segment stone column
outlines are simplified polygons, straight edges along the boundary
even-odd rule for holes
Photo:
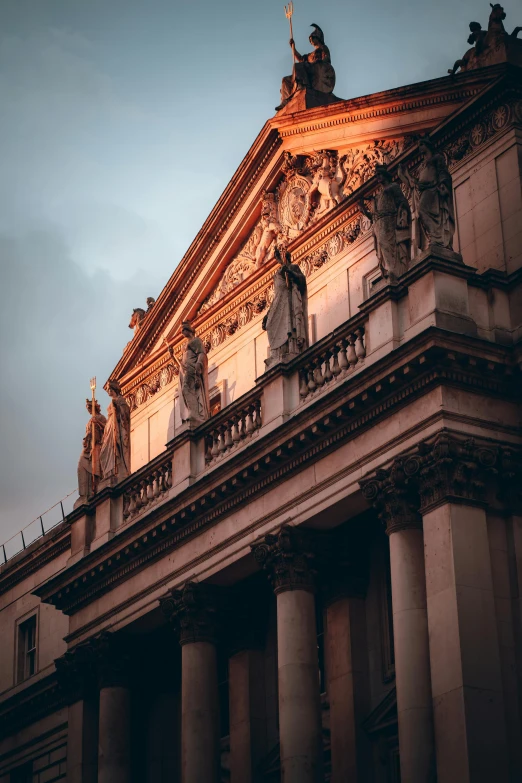
[[[177,628],[182,649],[182,676],[181,697],[182,703],[181,726],[182,783],[218,783],[220,776],[219,712],[216,643],[218,603],[217,590],[210,585],[191,582],[186,584],[181,590],[172,590],[169,595],[160,600],[161,608]]]
[[[371,750],[369,738],[362,726],[370,711],[370,704],[365,598],[367,586],[367,560],[364,540],[356,543],[350,541],[348,548],[352,556],[347,556],[344,544],[335,537],[333,543],[337,552],[325,571],[324,600],[326,608],[325,639],[325,653],[327,692],[330,709],[331,783],[365,783],[370,780]]]
[[[266,721],[264,677],[264,653],[258,649],[245,649],[234,653],[229,660],[229,696],[230,718],[230,773],[231,783],[261,783],[259,765],[266,752]]]
[[[422,520],[416,509],[416,499],[407,488],[401,460],[397,459],[389,471],[380,470],[376,478],[360,482],[363,494],[376,508],[390,538],[390,555],[397,701],[401,778],[402,783],[427,783],[434,779],[435,760],[426,595]]]
[[[99,700],[98,770],[98,783],[130,783],[131,775],[130,701],[128,652],[118,637],[110,633],[105,633],[96,639],[96,651],[98,662],[98,671],[100,687]]]
[[[411,481],[418,481],[424,532],[428,615],[438,783],[483,783],[494,780],[499,783],[508,780],[508,755],[500,662],[487,525],[484,500],[488,473],[497,470],[497,453],[488,446],[480,447],[471,439],[465,440],[443,433],[405,463],[404,468]]]
[[[59,684],[66,697],[68,705],[67,756],[67,783],[97,783],[98,721],[98,691],[95,673],[93,649],[91,643],[83,643],[55,661]]]
[[[264,540],[253,545],[253,553],[257,561],[268,571],[277,599],[277,634],[281,777],[287,783],[318,783],[323,780],[323,752],[314,588],[313,548],[310,535],[301,529],[284,526],[277,535],[267,535]]]

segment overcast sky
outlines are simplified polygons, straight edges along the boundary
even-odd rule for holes
[[[133,307],[143,306],[147,295],[157,296],[279,99],[280,79],[292,69],[283,0],[189,0],[0,0],[0,369],[0,543],[76,486],[76,467],[87,416],[84,406],[92,374],[102,386],[131,336],[128,324]],[[441,76],[467,48],[468,21],[488,22],[489,3],[476,0],[375,0],[367,4],[342,0],[295,0],[294,35],[299,52],[308,52],[309,24],[315,22],[323,28],[337,75],[336,95],[347,98]],[[505,4],[508,30],[522,23],[520,3],[510,0]],[[99,396],[104,408],[108,400],[103,390]]]

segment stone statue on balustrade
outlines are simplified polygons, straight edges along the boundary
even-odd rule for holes
[[[453,76],[459,68],[463,72],[504,62],[510,62],[517,65],[522,65],[522,41],[517,40],[518,33],[522,30],[520,26],[515,28],[510,35],[506,32],[503,22],[506,18],[506,14],[501,4],[490,4],[491,8],[487,31],[482,29],[481,24],[476,21],[469,24],[470,34],[467,42],[473,46],[466,51],[462,58],[456,61],[452,69],[447,70],[449,74]]]
[[[415,243],[418,249],[425,249],[431,245],[439,246],[453,252],[453,239],[455,228],[455,222],[452,179],[443,154],[437,152],[431,140],[425,138],[420,141],[419,148],[423,159],[418,169],[416,176],[400,165],[398,172],[401,179],[413,192],[413,212],[417,219]]]
[[[290,39],[290,45],[295,62],[292,75],[283,78],[281,89],[281,104],[275,108],[277,112],[286,105],[297,91],[309,89],[328,95],[332,95],[335,85],[335,72],[330,60],[330,52],[324,41],[324,33],[318,25],[311,24],[314,29],[308,38],[314,49],[311,53],[302,55],[296,50],[293,38]]]
[[[189,322],[182,322],[182,334],[187,340],[182,353],[181,362],[178,362],[179,370],[179,377],[180,399],[182,403],[181,417],[183,421],[195,426],[207,420],[210,415],[210,405],[208,379],[208,360],[205,348],[201,339],[195,335],[195,331]]]
[[[91,417],[86,426],[85,436],[83,440],[83,447],[77,468],[79,500],[75,503],[79,506],[95,493],[101,476],[100,457],[100,450],[107,418],[101,414],[100,404],[96,401],[88,398],[86,402],[86,407]]]
[[[288,251],[277,248],[275,252],[275,257],[281,265],[274,275],[274,297],[268,312],[263,319],[262,326],[267,332],[270,350],[270,357],[265,362],[267,369],[278,362],[287,361],[305,350],[308,346],[308,303],[306,278],[298,265],[291,262],[291,257]]]
[[[111,398],[107,413],[107,419],[100,451],[100,463],[102,475],[102,480],[100,484],[100,489],[117,484],[130,474],[130,408],[121,393],[121,387],[115,379],[108,382],[108,393]]]
[[[407,271],[410,259],[411,249],[411,228],[412,222],[409,204],[399,184],[393,182],[392,177],[385,165],[376,164],[375,175],[383,189],[375,196],[365,198],[374,202],[369,211],[365,205],[364,201],[360,201],[360,208],[362,212],[372,223],[375,250],[383,277],[389,279],[391,283]]]

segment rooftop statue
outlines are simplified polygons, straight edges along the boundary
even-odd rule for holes
[[[414,211],[418,219],[418,226],[422,230],[417,232],[416,243],[419,249],[432,244],[452,250],[455,225],[452,180],[444,155],[436,152],[433,144],[428,138],[420,140],[419,149],[423,157],[416,176],[412,175],[408,170],[400,166],[398,172],[402,181],[413,190]]]
[[[179,370],[179,385],[183,407],[181,414],[182,421],[195,425],[199,424],[208,419],[210,415],[210,407],[208,377],[208,361],[206,351],[202,340],[196,336],[195,331],[189,322],[185,321],[182,325],[182,334],[187,340],[183,350],[181,362],[178,362]],[[173,350],[169,348],[170,354],[174,356]]]
[[[86,426],[85,436],[83,440],[83,449],[78,464],[78,490],[81,504],[95,493],[97,481],[101,478],[100,457],[100,449],[107,419],[101,413],[100,405],[97,400],[86,398],[86,408],[90,415],[90,419]]]
[[[139,331],[142,322],[146,314],[145,310],[142,308],[134,308],[129,325],[129,328],[133,329],[135,335]]]
[[[281,265],[274,275],[274,297],[269,309],[262,322],[263,329],[267,331],[271,355],[265,362],[267,368],[279,362],[284,361],[308,348],[308,303],[306,278],[298,265],[291,262],[290,252],[276,248],[275,257]]]
[[[117,381],[111,380],[108,385],[108,393],[111,398],[107,413],[107,419],[100,451],[100,465],[103,479],[100,488],[118,483],[129,475],[130,471],[130,408],[121,393],[121,387]]]
[[[324,41],[324,33],[318,25],[312,23],[313,31],[308,38],[314,49],[311,53],[302,55],[296,50],[293,36],[289,41],[294,59],[293,75],[283,77],[281,89],[281,102],[276,111],[282,109],[297,91],[309,88],[321,93],[332,94],[335,86],[335,72],[330,60],[330,52]]]
[[[507,33],[503,24],[506,14],[501,4],[490,4],[491,8],[487,31],[483,30],[479,22],[470,22],[469,27],[471,32],[467,42],[474,45],[460,59],[456,61],[452,69],[447,70],[449,74],[454,75],[459,68],[463,72],[507,61],[522,65],[522,41],[517,40],[518,33],[522,30],[522,27],[516,27],[511,34]]]
[[[368,197],[374,202],[372,207],[369,211],[362,200],[360,204],[361,211],[372,223],[375,249],[383,277],[394,280],[407,271],[410,259],[411,245],[411,214],[409,204],[399,184],[394,182],[386,166],[378,164],[375,168],[375,175],[382,188],[381,192],[376,196]]]

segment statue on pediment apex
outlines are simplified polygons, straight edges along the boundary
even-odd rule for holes
[[[411,228],[412,222],[409,204],[399,184],[394,182],[386,166],[378,164],[375,168],[375,176],[383,189],[375,196],[366,197],[374,203],[368,211],[363,200],[359,203],[362,212],[372,223],[375,250],[383,277],[388,278],[393,281],[407,271],[410,259],[411,245]]]
[[[130,408],[125,398],[122,394],[120,384],[115,380],[109,380],[107,391],[111,399],[107,412],[107,422],[105,426],[100,452],[100,464],[102,476],[101,489],[105,486],[111,486],[121,481],[130,474]]]
[[[330,52],[324,41],[324,34],[320,27],[315,23],[311,25],[314,29],[308,38],[314,48],[312,52],[302,55],[296,50],[294,39],[290,39],[290,45],[294,59],[294,66],[292,75],[283,78],[281,89],[281,104],[275,109],[278,111],[283,108],[297,91],[309,88],[322,93],[331,94],[335,86],[335,72],[331,63]]]
[[[418,249],[424,249],[431,244],[453,251],[453,238],[455,230],[455,222],[452,179],[444,155],[438,152],[430,139],[424,137],[419,143],[419,150],[423,158],[415,176],[403,166],[399,166],[398,173],[401,179],[413,192],[413,209],[417,216],[417,225],[421,230],[417,231],[416,244]]]
[[[280,265],[274,276],[274,295],[269,309],[262,322],[263,329],[267,331],[270,350],[270,357],[264,361],[267,368],[282,361],[286,361],[305,350],[308,346],[308,303],[306,278],[298,265],[292,263],[290,253],[284,249],[278,247],[275,251],[275,257]]]
[[[101,409],[97,400],[86,398],[86,407],[90,417],[86,427],[82,451],[78,464],[77,474],[78,478],[78,490],[81,502],[84,502],[95,493],[97,483],[101,477],[100,458],[100,449],[107,419],[101,413]]]
[[[517,40],[518,33],[522,30],[520,26],[516,27],[511,34],[507,33],[503,23],[506,17],[505,9],[500,3],[490,4],[491,8],[487,31],[483,30],[480,23],[474,21],[469,24],[470,34],[467,42],[473,46],[447,71],[452,76],[459,70],[463,72],[507,61],[522,66],[522,41]]]

